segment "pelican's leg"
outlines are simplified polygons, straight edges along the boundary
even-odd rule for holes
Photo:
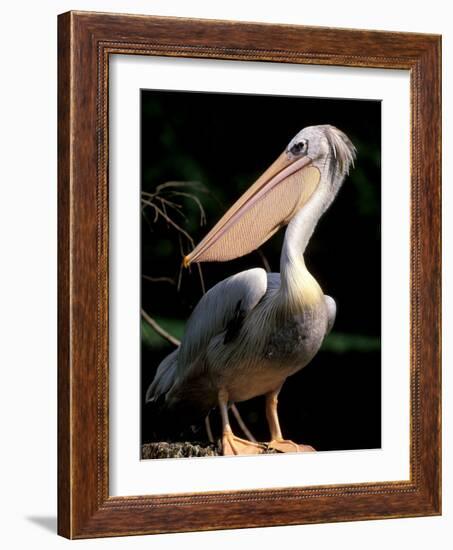
[[[228,393],[223,389],[219,391],[218,399],[222,420],[223,431],[222,446],[222,455],[234,455],[261,454],[265,450],[265,446],[260,444],[242,439],[234,435],[230,426],[228,416]]]
[[[268,445],[269,449],[274,449],[281,452],[312,452],[316,450],[312,446],[298,444],[290,440],[283,439],[279,421],[277,409],[278,401],[278,397],[281,387],[271,392],[266,395],[266,415],[271,435],[271,440]]]

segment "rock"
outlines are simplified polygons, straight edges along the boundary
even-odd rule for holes
[[[165,458],[183,458],[196,457],[217,456],[221,454],[220,451],[216,445],[209,443],[199,442],[201,443],[189,442],[156,442],[142,445],[142,459]]]
[[[142,445],[141,454],[141,459],[172,458],[183,458],[198,457],[221,456],[221,449],[219,445],[207,442],[159,442],[147,443]],[[279,452],[276,450],[268,448],[263,454],[273,454]]]

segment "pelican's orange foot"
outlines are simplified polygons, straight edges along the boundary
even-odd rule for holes
[[[266,450],[266,446],[262,444],[257,443],[242,439],[236,436],[230,431],[225,431],[223,435],[222,444],[222,453],[224,456],[237,455],[245,455],[262,454]]]
[[[315,450],[312,446],[308,445],[298,444],[290,440],[285,440],[273,440],[268,443],[268,448],[273,449],[279,452],[286,453],[312,452],[315,452]]]

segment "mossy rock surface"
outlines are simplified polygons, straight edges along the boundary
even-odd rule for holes
[[[207,442],[189,442],[159,442],[147,443],[142,445],[141,456],[142,459],[169,458],[185,458],[198,457],[221,456],[221,449],[220,445]],[[262,454],[273,454],[277,452],[273,449],[268,449]]]
[[[218,456],[221,454],[220,449],[214,444],[202,442],[155,442],[142,445],[142,459],[165,458],[186,458],[195,457]]]

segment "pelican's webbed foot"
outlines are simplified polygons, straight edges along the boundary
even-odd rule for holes
[[[224,456],[239,455],[245,455],[262,454],[266,449],[266,445],[253,442],[237,437],[229,430],[225,430],[223,434],[222,443],[222,453]]]
[[[288,453],[311,452],[315,452],[315,450],[312,446],[308,445],[298,444],[290,440],[279,439],[275,439],[267,443],[268,449],[272,449],[282,453]]]

